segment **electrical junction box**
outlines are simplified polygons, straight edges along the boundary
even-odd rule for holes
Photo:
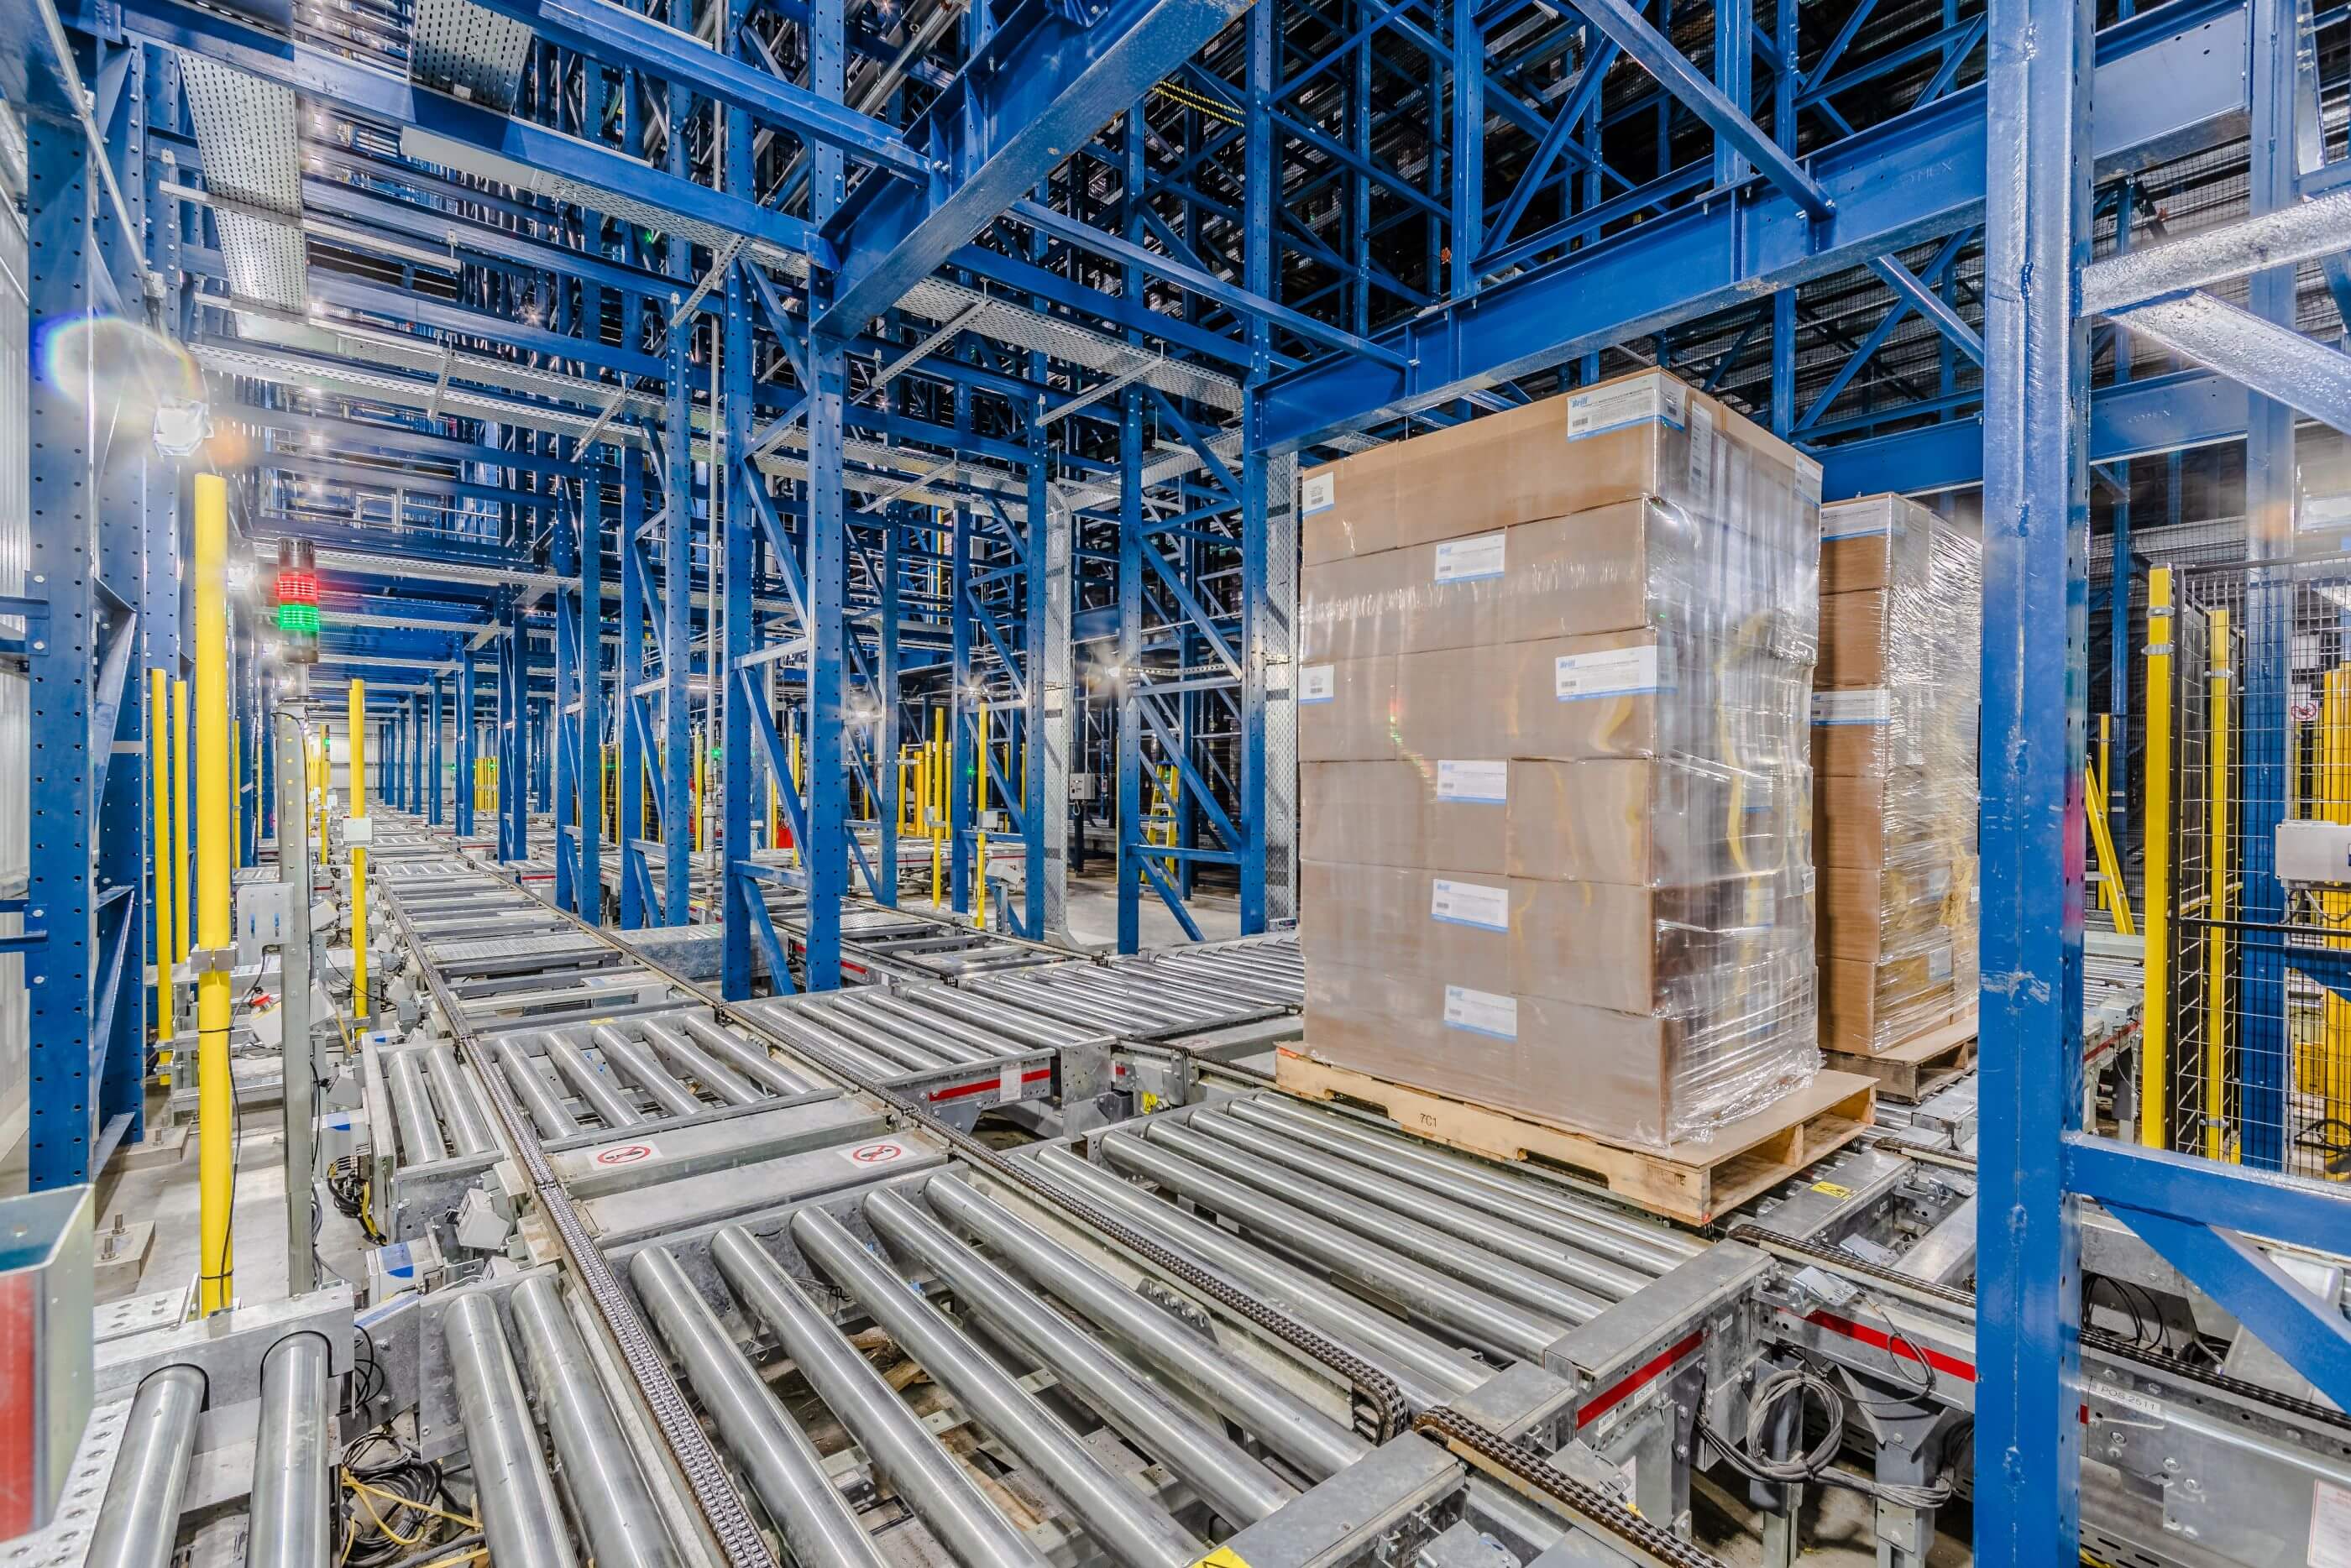
[[[2351,886],[2351,825],[2302,819],[2279,823],[2275,836],[2275,867],[2278,878],[2290,885]]]
[[[1100,774],[1090,772],[1072,774],[1070,777],[1070,799],[1081,803],[1091,803],[1099,799],[1101,793]]]
[[[266,949],[282,947],[287,923],[289,886],[285,883],[274,880],[246,882],[235,889],[236,961],[241,967],[260,964]]]

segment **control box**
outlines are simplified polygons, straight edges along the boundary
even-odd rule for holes
[[[2351,825],[2309,820],[2288,820],[2277,825],[2275,838],[2275,863],[2277,877],[2285,884],[2306,886],[2351,886]]]

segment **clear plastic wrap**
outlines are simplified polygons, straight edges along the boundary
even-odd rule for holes
[[[1825,508],[1823,513],[1823,642],[1813,703],[1817,857],[1820,864],[1821,1038],[1828,1048],[1858,1054],[1882,1052],[1945,1024],[1973,1005],[1976,980],[1977,717],[1980,566],[1979,544],[1910,501],[1881,495]]]
[[[1306,1049],[1336,1064],[1656,1147],[1758,1110],[1817,1071],[1810,712],[1820,609],[1818,466],[1666,374],[1647,372],[1584,393],[1388,447],[1304,476],[1306,559],[1301,603],[1301,931],[1310,970]]]

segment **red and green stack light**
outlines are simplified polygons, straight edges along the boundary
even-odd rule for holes
[[[278,542],[278,559],[274,588],[283,658],[289,663],[310,664],[318,662],[320,623],[313,546],[308,540],[282,539]]]

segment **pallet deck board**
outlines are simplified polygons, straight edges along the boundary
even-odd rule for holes
[[[1976,1057],[1978,1022],[1972,1012],[1966,1016],[1874,1054],[1826,1052],[1828,1064],[1838,1071],[1873,1077],[1886,1098],[1916,1105],[1972,1068]]]
[[[1583,1179],[1652,1212],[1693,1224],[1706,1224],[1855,1138],[1873,1123],[1877,1083],[1868,1075],[1823,1070],[1810,1084],[1750,1116],[1730,1122],[1705,1136],[1654,1150],[1614,1142],[1547,1120],[1374,1076],[1315,1059],[1310,1053],[1283,1047],[1277,1054],[1277,1084],[1285,1090],[1314,1100],[1347,1100],[1376,1110],[1407,1131],[1444,1146],[1510,1163],[1526,1163]]]

